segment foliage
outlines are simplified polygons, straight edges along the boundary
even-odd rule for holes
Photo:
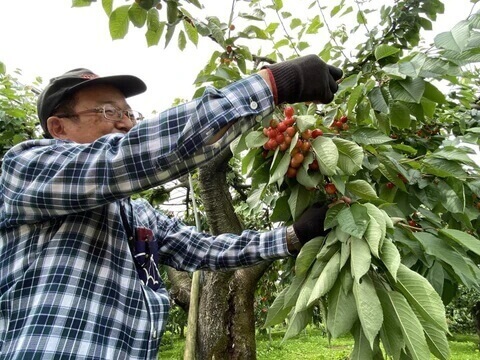
[[[456,297],[446,308],[447,319],[449,323],[449,329],[453,332],[459,334],[472,334],[476,333],[475,323],[472,320],[472,308],[480,299],[480,291],[473,289],[469,289],[463,286],[460,286]]]
[[[4,65],[0,61],[0,159],[2,159],[6,151],[15,145],[25,140],[37,137],[37,131],[35,126],[37,122],[36,113],[36,96],[31,85],[23,85],[14,74],[7,73]],[[20,74],[18,70],[15,73]]]
[[[473,66],[478,62],[480,15],[474,14],[453,28],[436,36],[434,45],[425,48],[421,41],[421,31],[430,29],[438,14],[444,11],[441,0],[405,0],[377,9],[364,2],[342,0],[328,6],[321,6],[319,0],[309,3],[307,17],[302,17],[304,5],[288,10],[282,0],[267,1],[251,0],[245,12],[234,9],[243,2],[234,1],[227,24],[212,16],[201,22],[187,6],[202,7],[198,1],[168,1],[140,0],[114,8],[112,0],[103,0],[102,5],[109,18],[111,35],[114,39],[124,37],[130,25],[145,27],[148,45],[155,45],[163,38],[167,47],[177,33],[177,46],[182,49],[190,42],[196,46],[200,36],[213,40],[219,47],[197,77],[198,96],[208,84],[221,87],[253,71],[261,65],[315,51],[325,60],[342,66],[345,75],[334,102],[328,105],[296,104],[289,146],[280,146],[278,124],[288,117],[282,109],[252,132],[241,137],[232,148],[243,174],[251,180],[252,189],[247,200],[252,213],[263,207],[272,207],[271,221],[291,223],[314,201],[332,202],[325,224],[331,230],[327,237],[314,239],[303,248],[296,261],[291,284],[280,292],[268,312],[266,327],[289,319],[285,339],[298,335],[311,321],[313,310],[320,306],[329,336],[334,339],[350,333],[355,342],[351,357],[365,359],[383,357],[382,350],[392,358],[427,359],[431,354],[440,359],[449,358],[448,331],[444,308],[457,294],[456,283],[477,289],[480,279],[479,210],[480,182],[478,161],[472,156],[479,143],[480,124],[476,105],[478,71]],[[354,38],[357,43],[355,59],[345,55],[348,41]],[[334,21],[343,18],[353,21],[354,26],[349,31],[345,25],[333,26]],[[327,41],[316,48],[321,28],[328,33]],[[89,5],[89,0],[73,0],[74,6]],[[357,41],[360,30],[368,33],[365,41]],[[269,141],[272,129],[276,129],[276,145]],[[370,15],[379,14],[379,21],[369,22]],[[262,43],[255,56],[253,41]],[[321,130],[322,135],[312,136],[314,130]]]

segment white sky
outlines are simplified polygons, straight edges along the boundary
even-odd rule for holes
[[[71,0],[0,0],[0,61],[6,65],[8,73],[17,68],[22,70],[24,82],[29,83],[37,76],[42,76],[45,85],[49,79],[73,68],[82,67],[88,68],[100,75],[131,74],[141,78],[147,83],[148,91],[129,100],[132,107],[147,115],[154,110],[163,110],[171,106],[176,97],[190,99],[194,89],[192,84],[197,74],[207,61],[214,47],[212,40],[202,39],[197,49],[189,43],[183,53],[176,47],[176,35],[166,50],[163,45],[148,48],[144,36],[145,29],[136,29],[132,25],[125,39],[112,41],[108,29],[108,20],[101,6],[101,0],[86,8],[71,8]],[[440,15],[431,36],[443,31],[450,30],[453,25],[466,18],[472,7],[470,0],[443,0],[446,10],[444,15]],[[217,16],[223,21],[227,23],[232,0],[203,0],[208,14]],[[393,3],[393,0],[374,0],[380,5],[384,3]],[[290,3],[296,5],[301,0],[284,0],[284,4]],[[123,5],[124,1],[116,0],[115,6]]]

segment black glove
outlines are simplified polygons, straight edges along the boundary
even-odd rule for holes
[[[328,205],[320,203],[316,203],[313,205],[303,213],[297,221],[293,223],[293,228],[297,237],[302,244],[302,245],[313,238],[319,236],[325,236],[330,231],[324,229],[324,222],[328,208]]]
[[[333,66],[327,64],[315,55],[309,55],[295,59],[263,67],[271,70],[275,83],[277,91],[277,103],[280,104],[284,102],[290,103],[307,102],[320,102],[325,104],[330,102],[334,99],[334,94],[338,89],[337,81],[343,76],[342,70]]]

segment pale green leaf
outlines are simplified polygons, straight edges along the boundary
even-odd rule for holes
[[[419,77],[412,79],[413,78],[408,78],[404,80],[393,80],[390,82],[389,89],[392,96],[393,100],[398,101],[417,103],[420,103],[422,97],[425,89],[425,83],[423,79]]]
[[[268,184],[272,184],[280,180],[283,180],[285,175],[287,171],[291,160],[291,156],[288,152],[284,152],[282,157],[277,166],[273,169],[273,174],[272,172]],[[276,163],[275,162],[271,164],[273,165],[272,166]]]
[[[344,291],[341,279],[339,279],[329,293],[327,300],[327,304],[328,308],[326,326],[331,335],[334,339],[347,333],[352,327],[358,319],[358,315],[354,296],[352,290]]]
[[[365,233],[364,237],[370,249],[370,252],[377,258],[379,258],[379,249],[383,240],[382,235],[382,231],[381,227],[374,217],[370,216],[370,220]]]
[[[460,230],[450,229],[440,229],[439,233],[446,236],[462,246],[468,250],[473,252],[478,255],[480,255],[480,239]]]
[[[346,186],[347,190],[362,199],[369,200],[374,200],[378,198],[378,197],[375,191],[371,185],[366,181],[361,179],[357,179],[359,180],[354,180],[347,183]]]
[[[327,294],[331,289],[335,283],[337,279],[340,272],[340,253],[336,252],[330,259],[321,273],[317,280],[308,300],[307,306],[310,306],[321,297]]]
[[[300,251],[296,259],[295,264],[295,272],[296,276],[301,276],[305,275],[310,268],[316,258],[317,254],[321,247],[324,242],[324,237],[315,237],[304,245]]]
[[[312,194],[302,186],[296,185],[291,189],[291,193],[288,202],[294,221],[302,214],[309,204],[309,200]]]
[[[364,157],[364,153],[363,148],[359,146],[355,143],[351,141],[343,139],[338,137],[333,139],[338,151],[339,156],[337,166],[347,175],[354,174],[361,169]]]
[[[467,21],[462,21],[454,26],[454,28],[450,31],[441,33],[434,37],[434,41],[435,45],[439,48],[450,50],[454,52],[459,53],[463,52],[466,48],[469,39],[470,33],[469,25]]]
[[[393,139],[386,135],[378,129],[371,128],[361,127],[356,129],[352,135],[352,139],[356,142],[360,144],[368,145],[373,144],[382,144],[393,141]]]
[[[284,307],[284,301],[285,295],[288,289],[289,288],[284,288],[276,298],[268,310],[267,315],[264,326],[266,328],[283,322],[287,316],[290,311],[292,307]]]
[[[445,314],[445,309],[442,300],[435,290],[427,280],[419,274],[402,264],[401,264],[397,273],[397,280],[396,285],[408,301],[411,306],[416,309],[421,316],[430,323],[435,324],[436,327],[446,332],[448,331],[448,329]]]
[[[393,279],[396,280],[397,276],[397,272],[400,265],[401,259],[400,254],[397,248],[390,239],[386,238],[383,244],[381,251],[380,257]]]
[[[390,117],[391,125],[400,129],[405,129],[409,128],[411,123],[410,112],[409,108],[400,102],[396,101],[391,103],[389,113],[390,111]]]
[[[308,309],[298,313],[294,313],[294,315],[290,318],[288,327],[286,332],[282,341],[284,341],[297,335],[308,325],[312,318],[313,311],[312,309]]]
[[[369,216],[365,207],[355,202],[352,206],[341,209],[337,217],[340,228],[345,232],[355,237],[361,238],[365,232],[368,225]]]
[[[353,287],[353,292],[357,307],[358,316],[364,333],[370,344],[370,346],[373,350],[375,339],[377,336],[383,323],[383,316],[382,307],[372,281],[369,276],[364,276],[361,282],[354,282]]]
[[[351,237],[351,255],[350,253],[351,260],[351,269],[353,278],[357,281],[354,282],[358,283],[362,281],[362,277],[369,271],[371,264],[371,254],[370,249],[366,241],[362,238]]]
[[[113,40],[120,39],[124,38],[128,31],[129,25],[129,18],[128,13],[131,5],[124,5],[119,7],[112,11],[109,18],[109,26],[110,34]]]
[[[320,168],[320,172],[326,175],[333,175],[336,173],[336,169],[339,157],[339,153],[337,147],[333,141],[327,137],[321,136],[316,138],[312,142],[312,148],[314,152]]]
[[[386,44],[381,44],[375,48],[374,54],[377,61],[384,58],[391,56],[399,52],[401,50],[397,48]]]
[[[252,131],[245,135],[245,143],[248,149],[249,148],[257,148],[263,146],[268,140],[268,138],[260,131]]]

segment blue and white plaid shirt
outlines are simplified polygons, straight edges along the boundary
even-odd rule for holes
[[[220,90],[210,89],[199,99],[166,111],[153,118],[140,123],[127,134],[109,134],[90,144],[45,139],[28,141],[13,148],[4,156],[0,184],[0,359],[155,359],[169,308],[169,296],[162,282],[156,290],[141,280],[137,271],[120,212],[122,206],[130,227],[152,230],[161,263],[189,272],[198,269],[225,269],[254,264],[266,259],[275,259],[289,255],[286,245],[284,227],[265,233],[246,231],[239,235],[225,234],[215,237],[197,232],[155,210],[145,200],[130,201],[130,195],[161,184],[188,172],[215,156],[236,137],[250,128],[273,111],[272,94],[260,75],[254,75]],[[212,135],[228,124],[233,124],[227,133],[213,145],[204,144]]]

